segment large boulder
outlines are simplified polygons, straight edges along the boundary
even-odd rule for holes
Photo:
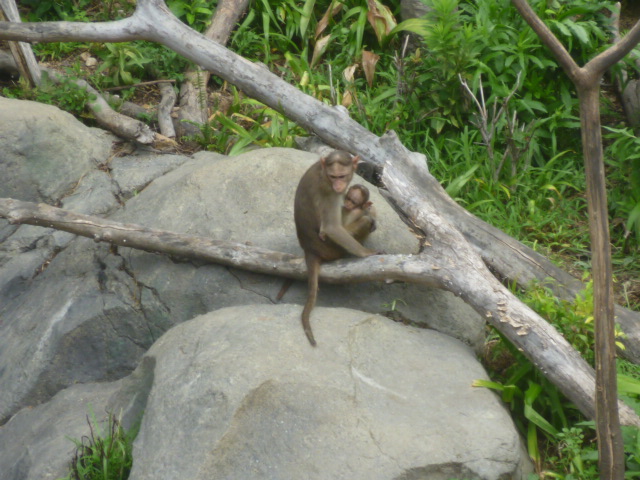
[[[311,348],[300,331],[298,306],[288,305],[255,305],[222,309],[175,326],[154,344],[132,375],[116,383],[69,387],[43,406],[18,412],[0,431],[0,472],[12,472],[11,480],[51,480],[63,475],[74,448],[62,431],[76,438],[90,433],[84,415],[93,410],[99,423],[105,410],[117,413],[127,427],[143,418],[134,447],[134,466],[129,480],[218,479],[406,479],[446,480],[450,479],[521,480],[530,469],[517,432],[505,408],[490,390],[471,387],[474,380],[488,378],[468,346],[441,333],[394,323],[381,316],[345,309],[316,308],[312,321],[318,332],[319,347]]]
[[[51,229],[0,222],[0,480],[54,479],[62,476],[75,446],[67,439],[89,434],[86,414],[120,413],[127,427],[143,418],[136,446],[133,479],[190,478],[425,478],[431,480],[450,478],[519,479],[523,462],[519,438],[505,410],[490,391],[470,387],[473,379],[486,377],[467,345],[477,348],[482,342],[484,321],[450,293],[404,284],[323,285],[311,320],[319,347],[310,347],[301,329],[299,314],[307,293],[304,282],[294,282],[282,305],[272,305],[282,279],[107,245]],[[0,151],[8,152],[0,164],[0,195],[61,205],[70,210],[150,226],[300,254],[292,218],[293,196],[299,177],[318,156],[290,149],[264,149],[231,158],[205,152],[189,157],[138,150],[120,157],[111,149],[114,136],[86,127],[52,107],[0,98],[0,130]],[[380,219],[369,245],[393,253],[416,253],[420,242],[372,186]],[[405,323],[430,326],[463,341],[433,331],[409,327],[374,314],[389,312]]]
[[[113,137],[101,130],[87,128],[71,115],[55,107],[34,102],[11,99],[0,97],[0,142],[2,154],[0,192],[0,197],[9,197],[32,201],[55,202],[64,195],[70,193],[80,178],[94,169],[108,158]]]
[[[123,248],[118,249],[61,232],[27,226],[12,229],[0,247],[0,363],[7,366],[0,371],[0,422],[23,406],[40,404],[61,389],[76,382],[104,381],[120,378],[134,368],[141,356],[160,335],[174,325],[211,310],[227,306],[273,302],[283,280],[213,265],[206,265]],[[293,196],[299,177],[318,156],[290,149],[263,149],[232,158],[204,152],[190,159],[180,156],[153,156],[143,152],[110,161],[108,173],[99,168],[75,180],[78,188],[59,200],[66,208],[87,213],[110,214],[116,220],[225,240],[250,243],[275,250],[300,254],[293,222]],[[449,293],[413,285],[372,283],[355,285],[323,286],[318,305],[347,307],[382,313],[392,309],[401,319],[445,331],[476,347],[482,343],[484,322],[469,307]],[[371,246],[392,253],[416,253],[420,243],[389,205],[372,187],[380,218],[378,230],[371,236]],[[296,282],[285,298],[286,302],[303,304],[307,295],[304,282]],[[130,198],[122,207],[119,201]]]

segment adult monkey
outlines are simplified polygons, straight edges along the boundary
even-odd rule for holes
[[[360,243],[364,242],[371,232],[375,231],[377,214],[375,208],[369,198],[369,190],[363,185],[357,184],[349,187],[347,191],[341,211],[342,224],[349,233]],[[275,299],[278,303],[283,297],[293,283],[293,279],[285,279],[281,288]],[[319,237],[322,241],[326,241],[327,237],[321,226]]]
[[[358,163],[358,156],[352,158],[347,152],[336,150],[321,159],[310,167],[302,177],[296,190],[294,206],[294,216],[298,240],[304,251],[308,274],[308,297],[302,313],[301,319],[304,331],[311,345],[315,347],[316,343],[310,326],[309,317],[317,299],[318,281],[320,266],[323,261],[335,260],[349,254],[361,257],[373,255],[378,253],[361,245],[345,228],[342,223],[342,212],[343,200]],[[319,236],[322,229],[325,241]]]

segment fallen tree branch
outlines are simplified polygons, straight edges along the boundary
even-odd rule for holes
[[[40,68],[30,45],[22,42],[9,42],[9,46],[13,56],[16,65],[22,77],[28,81],[31,86],[36,86],[40,84],[41,76]],[[0,20],[4,20],[4,17],[11,22],[20,22],[21,20],[15,0],[0,0]]]
[[[142,122],[116,112],[99,93],[84,80],[80,79],[71,79],[51,69],[43,69],[54,83],[58,84],[62,83],[65,79],[69,80],[79,88],[89,93],[89,99],[86,104],[95,117],[97,122],[103,127],[124,139],[148,145],[158,142],[157,134],[150,129],[147,125]]]
[[[173,87],[170,83],[164,82],[159,85],[161,96],[161,100],[158,107],[158,124],[161,134],[168,138],[175,138],[176,133],[172,118],[171,113],[176,101],[176,94]]]
[[[593,394],[595,383],[593,370],[560,334],[537,314],[512,295],[504,286],[491,275],[476,255],[459,256],[459,245],[466,243],[459,233],[446,222],[436,222],[434,232],[429,239],[432,243],[425,253],[418,255],[383,255],[360,259],[348,259],[324,264],[321,273],[321,281],[332,283],[397,280],[447,290],[461,297],[490,323],[502,332],[531,359],[588,417],[594,415]],[[47,205],[0,198],[0,217],[8,219],[13,224],[28,224],[57,229],[120,246],[167,254],[175,257],[196,259],[264,274],[281,276],[302,280],[306,278],[306,268],[303,258],[252,246],[175,233],[78,214]],[[421,188],[421,182],[409,182],[407,175],[420,175],[420,171],[399,169],[390,166],[388,179],[395,188],[410,188],[413,194]],[[434,214],[421,201],[410,209],[424,221],[435,221]],[[640,426],[640,420],[631,409],[620,403],[622,422]]]

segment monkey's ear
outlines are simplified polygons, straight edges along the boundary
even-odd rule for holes
[[[352,160],[354,168],[357,167],[358,162],[359,164],[360,159],[359,155],[357,155],[353,157]]]
[[[321,165],[323,168],[323,170],[326,166],[326,159],[327,157],[325,156],[320,158]]]

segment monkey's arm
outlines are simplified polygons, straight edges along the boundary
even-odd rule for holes
[[[332,226],[328,225],[323,233],[335,243],[351,254],[360,257],[364,257],[376,254],[376,252],[361,245],[342,225]]]

